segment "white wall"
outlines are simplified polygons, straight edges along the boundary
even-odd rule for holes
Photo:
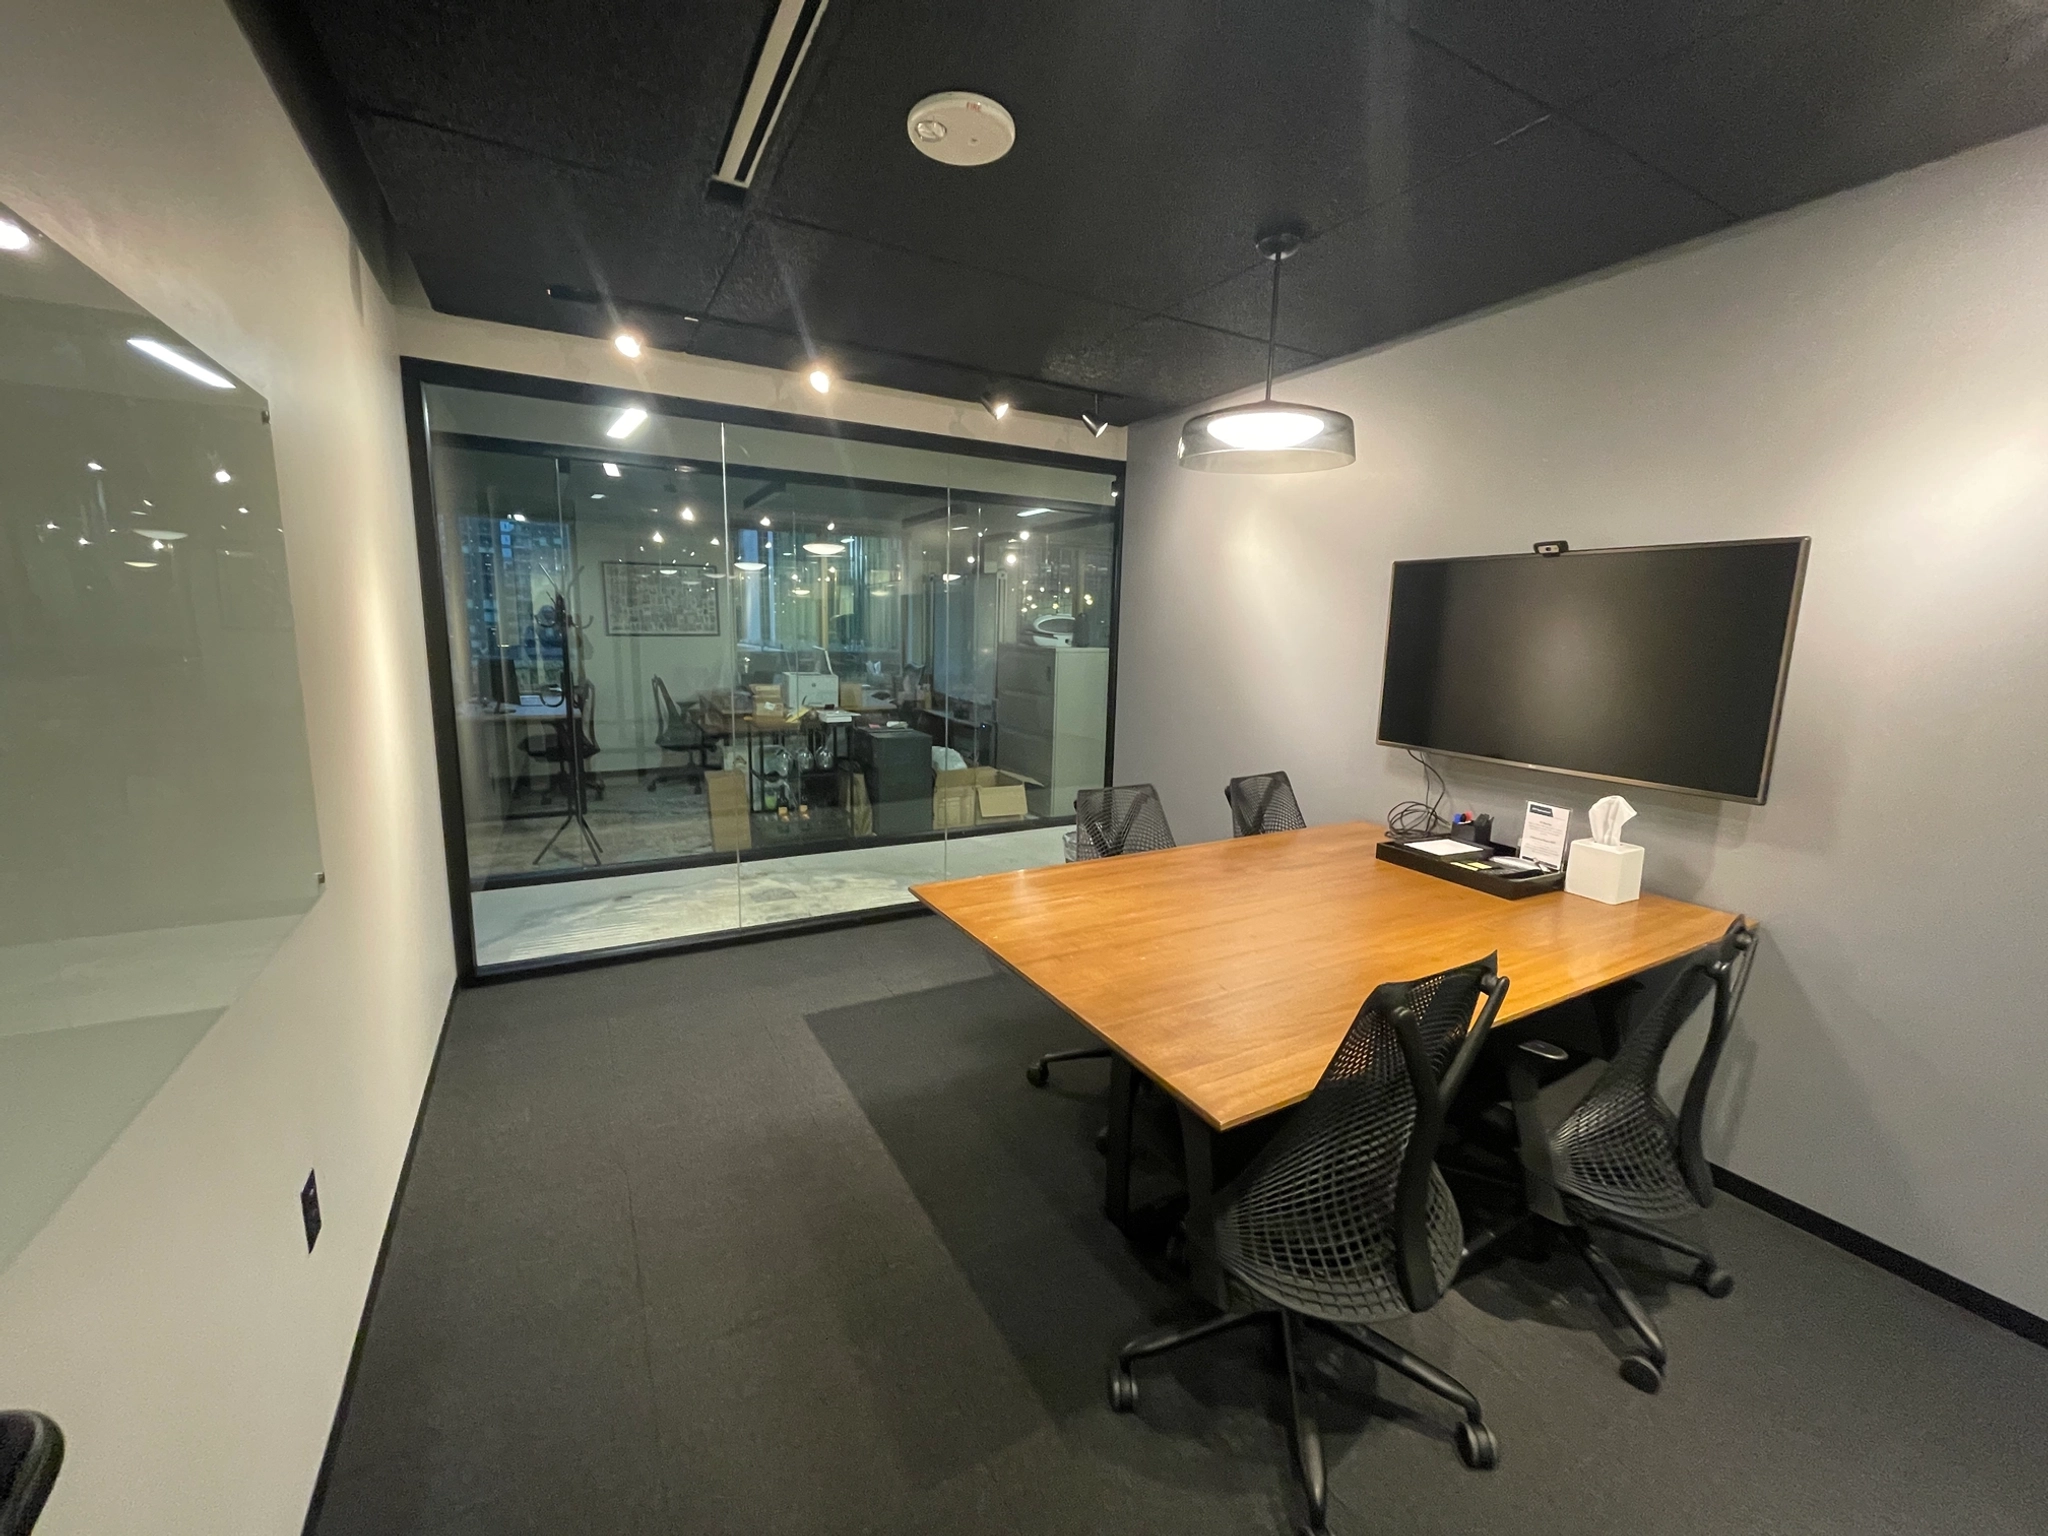
[[[1392,560],[1528,549],[1536,538],[1567,537],[1575,547],[1804,534],[1814,540],[1770,802],[1758,809],[1633,790],[1649,888],[1755,914],[1766,936],[1715,1116],[1713,1155],[1738,1172],[2038,1314],[2048,1313],[2048,1065],[2038,959],[2048,894],[2048,709],[2048,129],[1830,199],[1515,307],[1294,377],[1280,394],[1351,413],[1358,425],[1357,464],[1301,478],[1197,475],[1173,464],[1179,417],[1132,429],[1115,760],[1119,781],[1155,780],[1183,837],[1228,835],[1221,788],[1228,775],[1286,767],[1312,821],[1378,817],[1422,787],[1413,763],[1373,744]],[[1506,812],[1534,794],[1584,808],[1606,790],[1584,781],[1449,763],[1454,806]]]
[[[269,398],[326,875],[326,893],[249,990],[223,1015],[0,1280],[0,1401],[51,1411],[69,1436],[67,1463],[39,1534],[290,1532],[301,1526],[453,976],[392,313],[353,259],[348,234],[228,12],[215,0],[72,0],[9,7],[0,62],[0,197]],[[297,1189],[317,1165],[326,1229],[309,1257],[300,1228]]]

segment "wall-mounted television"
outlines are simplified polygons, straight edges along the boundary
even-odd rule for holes
[[[1804,538],[1396,562],[1393,579],[1378,739],[1382,744],[1756,803],[1766,796],[1809,545]]]

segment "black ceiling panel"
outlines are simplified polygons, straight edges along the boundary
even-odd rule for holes
[[[1311,242],[1284,264],[1280,338],[1303,350],[1335,357],[1717,230],[1731,221],[1719,209],[1592,134],[1553,117],[1507,143]],[[1187,318],[1240,332],[1262,329],[1270,306],[1270,268],[1212,290],[1177,311]]]
[[[1744,217],[1775,211],[2037,125],[2048,117],[2048,0],[1789,0],[1575,109],[1580,120],[1633,146],[1647,158]]]
[[[595,171],[391,118],[371,118],[362,125],[366,146],[383,177],[395,220],[435,308],[457,314],[591,335],[608,334],[618,323],[605,309],[550,300],[548,286],[561,285],[662,304],[696,314],[708,302],[743,222],[739,209],[703,203],[699,191],[628,174]],[[657,312],[629,311],[624,315],[653,342],[681,349],[690,340],[689,326]]]
[[[812,338],[820,351],[829,352],[836,341],[855,341],[916,357],[949,357],[962,348],[982,367],[1001,377],[1039,378],[1054,351],[1078,350],[1143,317],[1143,313],[1080,298],[1035,283],[825,230],[759,217],[752,220],[710,312],[720,319],[764,324]]]
[[[1283,215],[1325,227],[1485,147],[1540,116],[1540,108],[1369,8],[1309,0],[1199,6],[1044,0],[1028,5],[962,5],[956,0],[860,0],[761,200],[766,211],[1120,304],[1155,310],[1256,262],[1252,241],[1262,221]],[[904,121],[911,103],[965,81],[1003,103],[1021,125],[1015,150],[993,166],[965,171],[925,159],[908,140]]]
[[[320,53],[301,67],[331,73],[320,98],[345,102],[397,232],[435,306],[451,312],[593,335],[627,318],[658,345],[789,368],[822,351],[849,377],[967,399],[999,386],[1024,408],[1074,413],[1100,389],[1112,420],[1170,408],[1256,382],[1264,371],[1267,276],[1248,247],[1258,227],[1281,216],[1307,223],[1312,239],[1288,266],[1282,369],[1387,341],[1724,226],[2048,121],[2048,0],[1046,0],[998,6],[950,0],[834,0],[742,206],[705,196],[772,0],[236,0],[299,12]],[[917,156],[903,128],[913,102],[943,88],[986,91],[1016,116],[1018,145],[994,166],[960,171]],[[597,304],[549,299],[549,287],[604,296]]]
[[[1781,0],[1388,0],[1386,8],[1402,17],[1410,27],[1497,78],[1552,107],[1565,106],[1599,88],[1628,77],[1666,55],[1692,45],[1736,21],[1777,4]]]

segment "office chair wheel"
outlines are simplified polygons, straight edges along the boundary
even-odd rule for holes
[[[1045,1062],[1035,1062],[1028,1065],[1025,1070],[1026,1081],[1033,1087],[1042,1088],[1047,1085],[1049,1078],[1049,1068]]]
[[[1468,1468],[1476,1470],[1490,1470],[1498,1466],[1499,1448],[1497,1439],[1491,1430],[1483,1424],[1467,1420],[1458,1422],[1454,1432],[1455,1444],[1461,1458]]]
[[[1625,1357],[1620,1364],[1620,1375],[1630,1385],[1647,1394],[1656,1394],[1663,1383],[1663,1370],[1646,1355],[1632,1354]]]
[[[1696,1268],[1692,1277],[1694,1283],[1708,1296],[1715,1299],[1721,1299],[1731,1294],[1736,1282],[1732,1274],[1710,1261],[1703,1260]]]
[[[1119,1361],[1112,1364],[1108,1381],[1109,1401],[1113,1411],[1120,1413],[1130,1413],[1135,1411],[1138,1400],[1138,1386],[1134,1376],[1123,1362]]]

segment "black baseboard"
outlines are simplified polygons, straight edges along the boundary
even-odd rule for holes
[[[2048,1347],[2048,1320],[2036,1315],[1797,1202],[1716,1165],[1712,1168],[1716,1187],[1729,1194],[2034,1343]]]
[[[302,1529],[303,1536],[314,1536],[331,1478],[380,1284],[384,1273],[397,1219],[412,1168],[422,1126],[442,1056],[454,1007],[461,990],[459,986],[452,988],[427,1078],[423,1085],[409,1141],[394,1190],[339,1397]]]

